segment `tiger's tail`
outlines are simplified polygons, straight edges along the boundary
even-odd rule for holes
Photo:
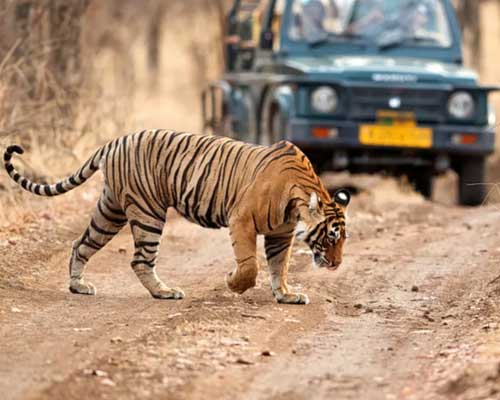
[[[14,153],[22,154],[25,152],[20,146],[14,145],[8,147],[4,153],[4,166],[10,177],[25,190],[40,196],[58,196],[74,189],[82,184],[98,170],[100,161],[103,156],[105,146],[99,149],[87,160],[83,166],[72,175],[65,179],[55,184],[39,184],[32,181],[18,173],[10,161]]]

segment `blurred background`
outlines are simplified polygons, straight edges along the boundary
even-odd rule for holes
[[[22,165],[23,172],[43,182],[73,171],[95,147],[110,139],[139,129],[160,127],[197,132],[201,132],[200,93],[206,83],[220,75],[223,68],[223,48],[224,16],[231,4],[231,0],[188,0],[178,1],[156,0],[42,0],[3,0],[0,4],[0,147],[18,142],[28,149]],[[500,83],[500,57],[495,56],[500,49],[500,0],[456,0],[455,4],[463,29],[466,64],[479,71],[482,83]],[[17,201],[5,174],[0,174],[0,197],[5,207]],[[490,159],[491,179],[500,178],[500,173],[495,173],[498,155]],[[500,96],[493,99],[500,115]]]

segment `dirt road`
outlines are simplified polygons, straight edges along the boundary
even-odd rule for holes
[[[17,231],[0,233],[0,390],[3,399],[148,399],[373,399],[500,398],[499,301],[500,275],[500,209],[490,206],[471,210],[426,202],[415,194],[402,192],[393,181],[380,180],[356,196],[350,211],[349,228],[351,234],[343,265],[337,273],[311,270],[308,251],[300,245],[295,246],[290,283],[311,296],[310,306],[276,305],[271,295],[264,259],[257,287],[242,296],[233,295],[224,286],[224,275],[234,264],[227,232],[201,229],[175,216],[170,217],[159,260],[159,273],[166,282],[184,289],[188,298],[182,301],[161,301],[150,298],[130,269],[131,236],[125,231],[90,262],[87,277],[99,289],[96,297],[72,296],[67,290],[67,261],[70,245],[86,224],[91,195],[82,192],[59,203],[55,209],[33,211],[34,218]]]

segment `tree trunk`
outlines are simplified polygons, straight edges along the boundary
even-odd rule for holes
[[[159,66],[160,66],[161,54],[162,28],[162,24],[165,12],[165,4],[161,2],[153,7],[152,17],[147,28],[147,57],[151,88],[153,89],[157,87]]]
[[[49,30],[51,49],[51,57],[50,61],[51,71],[61,87],[67,89],[77,84],[81,77],[81,45],[80,41],[81,31],[81,18],[91,0],[50,0],[49,7]]]
[[[18,40],[11,45],[18,45],[13,54],[14,59],[21,62],[24,81],[29,83],[29,87],[25,89],[30,97],[35,97],[36,72],[35,69],[34,61],[31,55],[32,47],[32,43],[29,39],[32,27],[31,18],[34,11],[34,6],[33,1],[28,0],[18,2],[15,6],[15,34]]]
[[[458,0],[454,3],[456,4],[458,18],[463,32],[465,42],[471,52],[472,63],[477,69],[481,69],[481,47],[482,43],[481,30],[481,23],[480,10],[481,2],[477,0]]]

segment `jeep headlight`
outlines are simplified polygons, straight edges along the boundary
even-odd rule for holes
[[[475,111],[475,103],[474,99],[470,93],[464,91],[460,91],[451,95],[448,102],[448,110],[449,114],[455,118],[460,119],[467,119],[472,117]]]
[[[316,112],[325,113],[329,113],[335,111],[338,105],[338,96],[336,90],[328,86],[322,86],[312,91],[311,102],[313,108]]]

